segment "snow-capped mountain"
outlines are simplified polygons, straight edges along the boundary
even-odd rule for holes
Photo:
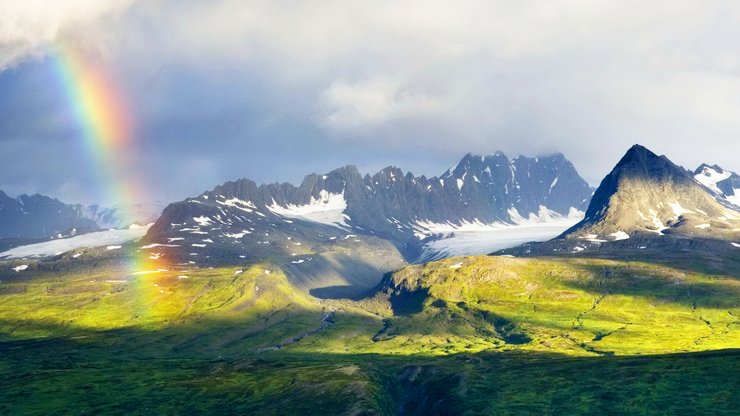
[[[562,154],[534,158],[520,157],[510,160],[502,153],[489,156],[466,155],[462,160],[439,177],[415,176],[394,167],[388,167],[373,175],[362,176],[355,166],[347,166],[322,175],[309,174],[299,186],[280,184],[258,185],[247,179],[228,182],[198,196],[168,206],[146,236],[146,242],[168,249],[181,261],[204,262],[227,258],[282,258],[291,275],[303,275],[309,282],[318,273],[347,268],[355,271],[345,275],[363,275],[354,269],[363,268],[374,276],[365,281],[375,285],[379,273],[393,269],[403,263],[429,257],[429,242],[473,226],[490,227],[512,227],[518,224],[570,220],[560,231],[577,220],[579,212],[587,206],[592,191]]]
[[[735,236],[740,225],[740,212],[720,203],[685,170],[664,156],[659,156],[642,146],[634,145],[621,159],[596,190],[583,220],[564,233],[563,237],[596,240],[612,240],[625,239],[634,234],[649,234],[661,236],[667,234],[695,235],[726,239]]]
[[[323,175],[309,174],[298,187],[288,184],[270,184],[258,186],[248,179],[225,183],[199,196],[169,206],[151,230],[152,235],[169,235],[184,227],[186,233],[193,227],[204,227],[203,220],[231,228],[244,228],[251,233],[254,225],[263,222],[285,221],[319,224],[355,233],[373,235],[391,240],[405,252],[407,259],[416,256],[413,243],[435,234],[439,226],[456,227],[466,224],[516,224],[526,220],[543,222],[575,215],[586,207],[591,195],[590,187],[578,174],[572,164],[560,154],[533,158],[520,157],[510,160],[502,153],[489,156],[474,156],[469,154],[439,177],[415,176],[398,168],[388,167],[373,175],[362,176],[354,166],[347,166]]]
[[[595,192],[583,219],[554,240],[545,243],[525,245],[502,253],[521,255],[543,255],[566,252],[577,253],[597,251],[606,252],[637,252],[644,250],[655,252],[680,252],[697,253],[734,251],[740,248],[740,207],[728,203],[723,192],[717,185],[733,176],[716,167],[702,166],[695,175],[670,161],[666,156],[659,156],[642,146],[636,145],[629,149],[613,169],[603,180]]]
[[[125,228],[132,224],[122,216],[122,208],[117,206],[109,208],[94,205],[86,206],[79,204],[69,204],[47,196],[37,194],[31,195],[21,195],[13,199],[0,190],[0,239],[22,239],[41,240],[73,236],[103,229],[118,228]],[[135,224],[143,225],[154,222],[167,204],[163,202],[141,203],[133,207],[126,209],[127,217],[133,215]]]
[[[703,185],[713,192],[717,196],[737,206],[740,206],[740,177],[737,173],[725,170],[716,165],[701,164],[694,172],[694,178]]]
[[[572,215],[576,211],[585,209],[592,191],[572,165],[560,154],[546,157],[509,159],[500,153],[490,156],[474,156],[469,154],[439,177],[414,176],[394,167],[388,167],[375,174],[362,177],[356,167],[348,166],[323,175],[309,174],[298,188],[290,184],[271,184],[259,186],[247,179],[224,183],[211,191],[169,207],[160,223],[153,228],[154,232],[167,232],[162,226],[176,212],[174,221],[194,224],[192,217],[213,213],[222,218],[230,217],[235,222],[247,217],[260,218],[284,218],[334,226],[380,236],[402,242],[418,240],[420,235],[440,224],[455,226],[467,223],[516,223],[525,219],[539,218],[543,221],[556,217]],[[194,215],[179,215],[183,211],[192,211]]]
[[[127,228],[121,229],[112,229],[100,231],[96,231],[78,235],[14,247],[6,251],[0,249],[0,259],[18,259],[45,258],[57,256],[76,250],[99,247],[103,248],[107,251],[120,249],[124,244],[142,237],[147,232],[148,226],[131,225]],[[78,253],[71,256],[71,258],[77,258],[82,255]]]
[[[82,206],[63,203],[56,199],[41,195],[22,195],[13,199],[0,190],[0,238],[16,238],[47,239],[60,234],[68,234],[72,232],[81,233],[96,230],[100,227],[93,219],[86,217]]]

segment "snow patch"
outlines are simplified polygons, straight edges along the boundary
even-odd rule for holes
[[[193,217],[193,220],[201,226],[207,226],[213,224],[213,220],[211,218],[204,216],[200,216],[198,217]]]
[[[413,224],[414,234],[420,239],[436,237],[424,245],[421,256],[421,260],[430,260],[459,255],[474,255],[487,254],[497,250],[513,247],[527,242],[548,240],[557,236],[575,224],[583,218],[583,212],[572,208],[567,216],[563,216],[542,206],[538,215],[531,214],[525,219],[514,209],[510,210],[513,222],[509,223],[500,222],[484,223],[477,219],[455,223],[435,223],[427,221],[418,221]]]
[[[725,195],[725,199],[734,205],[739,206],[740,206],[740,188],[733,188],[733,195]]]
[[[614,233],[612,233],[609,235],[613,237],[613,241],[617,241],[629,239],[631,237],[625,232],[620,230]]]
[[[243,237],[248,234],[251,234],[251,232],[246,230],[244,230],[238,233],[224,233],[223,236],[228,238],[239,239]]]
[[[242,200],[238,198],[232,198],[222,201],[218,201],[216,202],[222,205],[232,207],[249,213],[253,212],[256,208],[256,207],[252,201],[248,201]]]
[[[716,194],[722,195],[722,191],[717,187],[717,183],[730,177],[733,173],[727,171],[719,172],[713,168],[709,167],[704,167],[701,173],[695,175],[694,178],[700,183],[709,189]]]
[[[17,266],[13,268],[12,268],[15,272],[19,272],[27,270],[29,267],[29,265],[25,264]]]
[[[157,247],[179,247],[179,245],[169,244],[154,243],[152,244],[147,245],[140,247],[143,249],[149,249]]]
[[[650,219],[652,220],[655,229],[646,229],[648,231],[656,233],[661,236],[666,235],[662,232],[670,227],[665,226],[662,221],[658,218],[656,210],[650,209],[649,211],[650,215]]]
[[[344,192],[337,194],[331,193],[325,190],[321,190],[318,199],[311,197],[309,203],[304,205],[297,205],[289,204],[285,206],[281,206],[274,201],[271,205],[267,207],[273,213],[280,216],[339,227],[348,227],[342,212],[348,207],[344,196]]]
[[[676,216],[680,216],[684,214],[695,214],[695,212],[684,208],[677,202],[673,202],[668,204],[671,208]]]

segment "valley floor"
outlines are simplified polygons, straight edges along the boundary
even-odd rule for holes
[[[514,414],[625,414],[736,415],[739,404],[737,375],[740,370],[740,350],[624,357],[571,357],[562,355],[513,352],[499,353],[458,354],[440,357],[274,353],[208,359],[191,357],[142,355],[100,345],[71,345],[63,341],[53,340],[36,346],[3,343],[0,375],[4,387],[0,393],[0,413],[7,414],[208,414],[309,415],[340,415],[377,414],[381,415]]]
[[[14,414],[348,414],[738,414],[740,381],[740,281],[737,277],[645,263],[584,259],[525,259],[501,257],[458,257],[406,268],[387,276],[373,296],[360,300],[318,300],[294,288],[282,272],[269,264],[254,264],[244,268],[150,270],[151,274],[124,267],[96,268],[55,273],[27,270],[1,276],[0,288],[0,414]]]

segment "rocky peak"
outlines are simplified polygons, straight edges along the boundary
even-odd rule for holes
[[[702,163],[700,166],[695,169],[694,173],[695,175],[702,174],[708,174],[712,171],[714,171],[718,173],[724,173],[724,171],[721,167],[716,164],[712,165],[710,165],[706,163]]]
[[[701,164],[694,172],[694,179],[708,189],[715,195],[728,203],[736,206],[740,206],[740,177],[737,173],[726,170],[717,165]]]
[[[642,146],[634,145],[625,154],[601,183],[595,192],[587,210],[584,220],[564,233],[562,237],[571,238],[584,238],[589,235],[593,239],[607,241],[611,238],[623,238],[630,235],[647,233],[657,236],[669,234],[699,234],[724,238],[732,235],[740,215],[721,204],[691,177],[688,172],[664,156],[659,156]]]

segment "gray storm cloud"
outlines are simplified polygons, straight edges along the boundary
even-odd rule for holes
[[[324,170],[349,162],[369,170],[389,162],[433,175],[466,151],[485,153],[500,150],[512,154],[565,153],[589,181],[595,184],[630,145],[637,141],[691,168],[705,161],[738,170],[740,107],[740,4],[733,2],[671,1],[414,1],[146,1],[75,1],[56,6],[40,2],[9,2],[0,17],[0,66],[8,67],[42,55],[46,46],[65,36],[96,47],[123,74],[135,100],[143,139],[157,165],[187,177],[190,171],[167,159],[174,154],[181,160],[213,159],[219,168],[173,185],[160,178],[158,186],[176,186],[179,194],[191,194],[202,189],[186,189],[187,184],[207,187],[241,175],[261,180],[295,180],[308,170]],[[259,161],[272,152],[282,162],[265,165]]]

